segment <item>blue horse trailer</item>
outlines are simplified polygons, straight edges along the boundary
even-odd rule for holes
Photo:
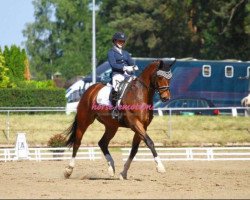
[[[171,83],[172,98],[176,98],[182,96],[204,98],[210,100],[217,106],[221,106],[225,107],[230,106],[240,106],[241,99],[246,96],[250,90],[250,82],[249,78],[250,72],[250,62],[226,61],[219,61],[199,60],[194,61],[177,61],[173,69],[173,77]]]
[[[204,98],[209,100],[213,102],[215,106],[220,107],[241,106],[240,102],[243,97],[247,96],[250,91],[250,61],[242,62],[244,61],[230,60],[207,60],[185,59],[177,59],[176,63],[173,65],[172,70],[173,75],[170,86],[172,98],[173,99],[181,97],[189,97]],[[154,58],[145,59],[141,58],[134,58],[137,65],[143,70]],[[156,95],[155,100],[156,102],[158,99]],[[168,60],[168,58],[163,58],[163,60]]]
[[[208,99],[217,107],[224,107],[241,106],[241,99],[248,95],[250,91],[250,61],[226,60],[208,60],[186,59],[177,59],[176,63],[172,67],[172,71],[173,75],[170,86],[172,98],[173,99],[181,97],[187,98],[191,97]],[[97,81],[106,82],[110,81],[110,75],[111,69],[107,61],[97,67]],[[136,72],[137,77],[141,73],[148,64],[157,59],[161,59],[168,63],[169,58],[140,58],[134,57],[135,64],[138,65],[140,70]],[[84,78],[85,85],[89,83],[91,86],[91,74]],[[154,100],[155,103],[159,101],[159,95],[155,93]]]

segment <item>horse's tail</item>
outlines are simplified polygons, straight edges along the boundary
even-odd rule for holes
[[[74,122],[72,124],[66,131],[67,132],[65,132],[67,136],[69,136],[68,140],[66,142],[66,146],[71,147],[73,146],[76,136],[77,124],[77,117],[75,116]]]

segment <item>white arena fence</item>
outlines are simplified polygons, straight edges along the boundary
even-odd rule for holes
[[[66,160],[71,159],[72,155],[72,148],[70,149],[66,147],[62,147],[58,148],[28,148],[28,150],[27,157],[21,157],[18,155],[18,151],[14,148],[10,148],[0,149],[0,161],[4,161],[5,162],[9,161],[22,160],[33,160],[37,161],[50,160]],[[102,158],[102,154],[99,147],[80,147],[77,153],[76,159],[95,160],[100,159]]]
[[[156,150],[161,159],[161,160],[166,161],[229,161],[229,160],[233,161],[240,160],[249,161],[250,159],[250,147],[208,147],[210,148],[204,147],[196,147],[192,148],[156,148]],[[151,152],[148,148],[139,148],[137,153],[134,159],[134,161],[154,161],[153,156]],[[131,148],[123,148],[121,149],[122,151],[123,161],[126,161],[128,157],[131,150]]]
[[[162,161],[250,161],[250,147],[195,147],[191,148],[155,148]],[[36,161],[51,160],[66,160],[71,159],[72,153],[71,149],[65,148],[59,147],[61,148],[28,148],[28,152],[27,157],[23,158],[18,156],[18,153],[15,148],[10,148],[0,149],[0,160],[5,162],[9,161],[24,160],[32,160]],[[76,159],[83,160],[97,160],[102,159],[102,155],[101,151],[99,147],[80,147],[77,154]],[[151,151],[147,148],[139,148],[137,153],[133,161],[154,161]],[[122,156],[123,161],[126,161],[132,148],[121,148]]]

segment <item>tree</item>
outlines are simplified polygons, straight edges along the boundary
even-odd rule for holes
[[[139,0],[110,1],[104,0],[100,7],[99,15],[102,20],[103,24],[106,24],[113,29],[117,31],[124,31],[128,36],[127,48],[131,51],[133,56],[142,57],[170,57],[178,55],[181,57],[187,54],[187,50],[192,46],[188,45],[191,32],[187,28],[187,16],[185,12],[188,2],[184,1],[180,1],[148,0],[143,1],[143,3]]]
[[[250,10],[246,8],[250,8],[250,3],[246,0],[233,0],[227,1],[220,0],[216,1],[192,1],[193,17],[193,23],[197,30],[197,37],[201,42],[200,51],[198,57],[205,59],[227,59],[232,58],[237,59],[248,60],[249,59],[250,45],[250,33],[247,32],[246,25],[250,23],[250,18],[248,17],[250,14]]]
[[[63,0],[54,0],[54,4],[56,8],[56,13],[55,13],[57,20],[57,29],[59,32],[60,47],[63,51],[63,55],[59,61],[59,70],[65,78],[70,78],[77,75],[85,75],[89,73],[91,68],[91,29],[92,31],[91,22],[91,17],[90,12],[88,8],[88,0],[77,0],[73,1]]]
[[[26,28],[23,32],[24,36],[27,37],[26,46],[27,51],[31,59],[31,72],[38,80],[45,79],[50,79],[53,74],[57,69],[52,69],[55,61],[58,56],[57,53],[58,49],[57,47],[58,43],[57,38],[57,33],[55,29],[55,24],[50,20],[53,15],[53,5],[50,0],[34,0],[33,3],[34,7],[35,23],[27,24]]]
[[[0,53],[0,88],[5,88],[10,87],[13,85],[10,82],[10,80],[8,76],[7,75],[8,68],[5,66],[5,62],[4,55],[3,57],[1,50]]]
[[[7,74],[7,75],[10,79],[10,82],[17,84],[18,84],[18,82],[26,80],[25,79],[25,70],[26,66],[25,65],[25,61],[27,58],[26,53],[24,49],[21,50],[20,47],[15,46],[17,45],[12,45],[10,48],[7,46],[4,47],[3,55],[5,59],[5,64],[8,69]]]
[[[24,61],[25,68],[24,75],[25,80],[29,80],[27,81],[31,80],[31,76],[30,71],[29,61],[27,57],[26,58]]]
[[[88,0],[76,0],[72,1],[64,0],[37,0],[33,2],[35,9],[35,22],[28,25],[24,31],[24,34],[27,39],[26,46],[31,57],[31,64],[34,74],[40,79],[45,78],[49,80],[55,71],[60,71],[64,77],[69,78],[80,74],[84,75],[89,73],[91,68],[91,16],[88,7]]]
[[[117,31],[123,31],[128,37],[128,41],[126,45],[127,50],[135,57],[174,57],[178,58],[189,57],[193,57],[199,59],[226,59],[231,58],[245,60],[249,60],[250,48],[250,4],[249,0],[231,0],[227,1],[219,0],[185,0],[187,1],[175,0],[170,1],[162,0],[125,0],[121,1],[113,0],[103,0],[96,3],[100,3],[96,18],[97,60],[99,64],[107,59],[107,52],[111,45],[111,39],[113,34]],[[26,47],[31,60],[31,73],[39,79],[50,79],[54,72],[60,71],[64,78],[69,79],[75,76],[88,74],[91,70],[91,35],[92,27],[91,25],[90,0],[34,0],[35,14],[35,22],[27,25],[24,34],[27,38]]]
[[[100,7],[99,16],[102,24],[115,30],[120,30],[125,32],[129,38],[127,46],[128,50],[135,56],[144,57],[175,57],[179,58],[192,56],[191,57],[206,59],[221,59],[232,58],[245,60],[249,59],[250,47],[249,27],[250,21],[249,15],[250,13],[250,2],[247,0],[229,0],[231,1],[215,0],[206,1],[204,0],[173,1],[157,0],[145,0],[142,4],[140,0],[132,0],[117,1],[103,0]]]

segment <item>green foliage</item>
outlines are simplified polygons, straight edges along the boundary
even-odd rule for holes
[[[229,58],[247,60],[249,59],[250,45],[250,36],[245,29],[244,22],[248,21],[250,24],[250,20],[246,18],[250,14],[249,9],[247,12],[247,3],[249,6],[249,2],[243,0],[243,1],[234,0],[228,1],[218,0],[220,1],[207,1],[206,3],[200,4],[196,1],[193,5],[193,9],[197,10],[194,16],[194,20],[198,30],[197,35],[202,42],[199,48],[199,57],[206,59],[206,58],[213,59],[231,59]]]
[[[190,46],[191,34],[188,28],[187,12],[186,10],[189,4],[185,1],[169,1],[147,0],[142,3],[138,0],[132,1],[128,0],[124,0],[122,4],[120,1],[104,1],[101,5],[100,14],[102,22],[116,30],[124,31],[128,36],[127,48],[132,54],[132,56],[141,57],[179,57],[190,56],[189,53],[194,51],[195,47]]]
[[[25,75],[25,61],[27,58],[26,53],[24,49],[21,50],[20,47],[15,46],[17,45],[13,45],[9,48],[8,46],[5,46],[3,53],[3,55],[5,59],[5,64],[8,69],[7,74],[11,82],[16,84],[17,82],[25,80],[24,73]]]
[[[17,86],[18,88],[33,89],[49,89],[56,88],[55,84],[52,80],[42,81],[37,81],[32,80],[28,81],[25,81],[19,82]]]
[[[126,48],[135,57],[174,57],[178,58],[189,57],[194,57],[198,59],[234,59],[249,60],[250,48],[250,1],[246,0],[232,0],[228,1],[220,0],[188,0],[184,1],[176,0],[169,1],[163,0],[127,0],[119,1],[104,0],[95,2],[99,3],[99,9],[96,13],[96,46],[98,62],[99,64],[107,59],[107,50],[112,47],[111,38],[115,31],[124,31],[128,37]],[[24,31],[24,36],[27,37],[26,47],[31,58],[31,72],[38,80],[49,79],[54,72],[60,71],[64,78],[68,79],[78,75],[85,75],[89,73],[91,69],[91,34],[92,30],[91,19],[90,0],[37,0],[33,2],[35,10],[35,22],[28,25]]]
[[[117,31],[108,25],[106,26],[102,26],[103,22],[100,18],[97,18],[97,22],[98,31],[96,34],[96,52],[98,60],[97,60],[99,64],[100,64],[106,61],[107,59],[107,53],[110,48],[111,48],[112,42],[112,35]]]
[[[132,52],[133,56],[142,57],[175,57],[179,58],[192,56],[191,57],[206,59],[223,59],[232,58],[245,60],[249,60],[250,46],[250,41],[249,33],[247,28],[250,22],[249,13],[250,15],[250,2],[242,0],[240,1],[235,0],[227,1],[220,0],[200,1],[195,0],[185,1],[144,0],[142,4],[140,0],[129,1],[131,0],[124,0],[124,2],[103,0],[99,13],[100,19],[105,26],[110,27],[117,30],[121,30],[128,34],[129,38],[127,48]]]
[[[9,78],[6,74],[7,74],[8,69],[5,65],[5,60],[1,52],[0,53],[0,88],[6,88],[11,86]]]
[[[63,107],[66,105],[65,90],[63,89],[24,89],[17,88],[13,89],[0,89],[0,107]]]
[[[39,0],[37,1],[33,1],[35,11],[34,15],[36,20],[33,24],[28,24],[26,28],[23,33],[27,38],[26,46],[28,53],[31,57],[31,71],[39,81],[40,80],[48,79],[53,75],[52,66],[56,57],[57,43],[55,38],[57,34],[55,31],[56,28],[54,24],[49,20],[52,15],[52,9],[50,1],[44,0]]]
[[[34,23],[28,25],[24,31],[24,35],[28,38],[26,45],[28,52],[32,59],[31,61],[32,71],[38,79],[50,79],[53,73],[60,71],[64,77],[68,79],[77,75],[85,75],[89,73],[91,68],[91,17],[90,12],[88,9],[88,1],[76,0],[72,1],[64,0],[40,0],[34,1],[35,15],[36,19]]]

